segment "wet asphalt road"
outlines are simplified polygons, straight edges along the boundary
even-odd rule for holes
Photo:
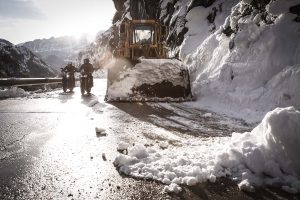
[[[256,194],[248,194],[238,191],[236,184],[226,179],[220,179],[215,184],[205,183],[192,187],[185,187],[181,195],[163,193],[164,185],[153,181],[145,180],[138,180],[119,174],[112,162],[118,154],[116,150],[117,146],[120,141],[131,143],[141,143],[147,146],[167,138],[153,137],[152,131],[157,127],[170,130],[176,135],[183,138],[189,138],[223,136],[228,136],[234,131],[244,132],[251,129],[253,125],[249,125],[241,121],[228,118],[211,113],[207,117],[203,117],[206,111],[198,110],[183,104],[171,103],[107,103],[103,102],[105,91],[105,80],[95,80],[95,86],[92,90],[93,96],[81,96],[77,87],[74,93],[63,93],[59,91],[37,94],[24,98],[0,100],[0,199],[277,199],[286,199],[292,196],[272,191],[263,190]],[[103,129],[104,134],[97,134],[94,128]]]

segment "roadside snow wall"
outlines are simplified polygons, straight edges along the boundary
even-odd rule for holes
[[[263,8],[257,9],[250,5],[252,1],[218,0],[207,8],[200,6],[191,9],[186,16],[188,31],[181,46],[180,56],[190,68],[193,94],[197,97],[198,101],[194,104],[198,107],[204,107],[217,112],[221,112],[243,118],[249,121],[260,121],[266,112],[277,107],[293,106],[300,109],[300,28],[300,23],[296,19],[300,17],[290,12],[292,6],[299,5],[299,0],[286,0],[271,1]],[[217,7],[214,20],[215,31],[210,31],[213,25],[207,22],[209,12],[213,7]]]
[[[167,185],[165,191],[178,192],[182,191],[180,185],[193,185],[207,181],[215,182],[218,177],[229,176],[234,180],[239,182],[238,187],[243,190],[254,192],[256,187],[269,185],[280,186],[284,190],[290,193],[300,193],[300,162],[298,158],[298,153],[300,150],[300,112],[293,107],[286,108],[278,108],[266,114],[262,122],[251,132],[241,134],[236,132],[230,137],[213,138],[194,140],[183,140],[181,145],[173,148],[171,146],[163,150],[155,146],[147,148],[140,144],[128,148],[128,155],[119,154],[113,162],[120,172],[139,178],[147,178],[157,180]]]

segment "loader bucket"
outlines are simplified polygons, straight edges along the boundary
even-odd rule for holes
[[[105,101],[176,101],[174,102],[191,100],[192,96],[190,86],[189,74],[188,70],[181,61],[174,59],[141,59],[137,62],[128,61],[123,59],[124,60],[116,60],[113,66],[108,71],[108,80],[106,97]]]

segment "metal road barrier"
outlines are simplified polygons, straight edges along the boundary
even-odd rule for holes
[[[62,82],[62,78],[0,78],[0,87],[20,86],[33,85],[54,84],[57,84]],[[75,80],[78,81],[78,79]]]

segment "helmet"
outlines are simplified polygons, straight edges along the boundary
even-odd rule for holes
[[[85,65],[87,63],[89,63],[89,58],[85,58],[84,61]]]

